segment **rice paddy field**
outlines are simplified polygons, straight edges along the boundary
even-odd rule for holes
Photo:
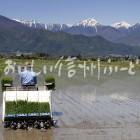
[[[99,63],[96,61],[81,61],[77,60],[74,62],[61,60],[62,64],[57,60],[53,60],[35,59],[34,62],[34,70],[37,72],[41,72],[38,77],[38,85],[40,86],[44,84],[44,75],[53,75],[56,80],[56,89],[52,95],[52,105],[53,115],[54,119],[58,120],[58,128],[54,128],[46,132],[42,132],[33,130],[27,132],[23,131],[18,131],[4,130],[1,125],[0,130],[1,140],[21,140],[25,139],[46,140],[46,139],[53,140],[110,140],[140,140],[140,73],[140,64],[133,61],[134,67],[130,67],[130,63],[127,61],[103,62]],[[19,77],[16,69],[14,73],[10,72],[10,76],[14,77],[14,86],[20,86]],[[28,60],[12,59],[18,65],[23,65]],[[6,65],[4,63],[5,59],[0,61],[1,65],[0,69],[2,78],[3,72]],[[45,65],[46,66],[45,70],[41,67]],[[2,93],[1,96],[1,103],[2,105]],[[87,68],[84,68],[86,63]],[[43,72],[46,70],[46,73]]]

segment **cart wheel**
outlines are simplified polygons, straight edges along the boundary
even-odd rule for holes
[[[11,129],[16,130],[17,128],[17,123],[16,122],[12,122],[10,126]]]

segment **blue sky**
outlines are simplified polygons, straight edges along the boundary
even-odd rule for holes
[[[84,19],[89,18],[94,18],[103,24],[111,24],[115,22],[122,21],[126,21],[132,24],[137,23],[135,22],[140,22],[140,0],[0,0],[0,14],[11,18],[16,18],[30,20],[30,19],[34,19],[41,22],[48,23],[68,23],[72,24]]]

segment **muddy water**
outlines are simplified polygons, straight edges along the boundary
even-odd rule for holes
[[[84,79],[80,77],[71,79],[64,78],[66,77],[57,78],[57,90],[53,94],[53,111],[54,117],[58,122],[58,128],[56,128],[46,132],[36,131],[37,130],[25,131],[18,131],[4,130],[1,126],[0,131],[1,140],[26,140],[30,139],[39,140],[74,140],[113,140],[129,140],[139,140],[140,134],[139,135],[140,129],[140,75],[138,74],[135,76],[129,76],[126,74],[119,74],[118,76],[114,75],[113,77],[103,77],[99,82],[96,78],[94,79],[92,78]]]
[[[112,78],[108,77],[104,77],[100,82],[94,79],[89,79],[89,81],[84,80],[80,79],[78,83],[76,79],[72,81],[66,81],[68,82],[63,84],[66,85],[62,88],[57,90],[53,95],[53,111],[57,113],[54,117],[58,120],[59,128],[54,129],[54,139],[57,140],[86,140],[113,140],[111,139],[118,140],[139,140],[140,136],[140,87],[140,75],[133,76],[121,75],[121,74]],[[66,86],[67,83],[70,86]]]
[[[2,135],[2,136],[1,140],[32,140],[30,139],[39,140],[44,140],[48,139],[46,140],[50,140],[54,139],[52,137],[52,131],[43,132],[35,130],[27,131],[28,132],[20,130],[16,131],[9,130],[5,130]]]

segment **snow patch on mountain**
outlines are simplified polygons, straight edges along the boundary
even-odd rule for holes
[[[112,28],[113,27],[117,29],[122,28],[126,28],[127,29],[131,27],[131,24],[128,23],[124,21],[120,22],[119,22],[112,24]]]
[[[83,20],[76,24],[77,26],[81,26],[79,25],[84,26],[92,26],[90,27],[96,26],[101,24],[96,20],[92,18],[90,18],[88,19]]]

